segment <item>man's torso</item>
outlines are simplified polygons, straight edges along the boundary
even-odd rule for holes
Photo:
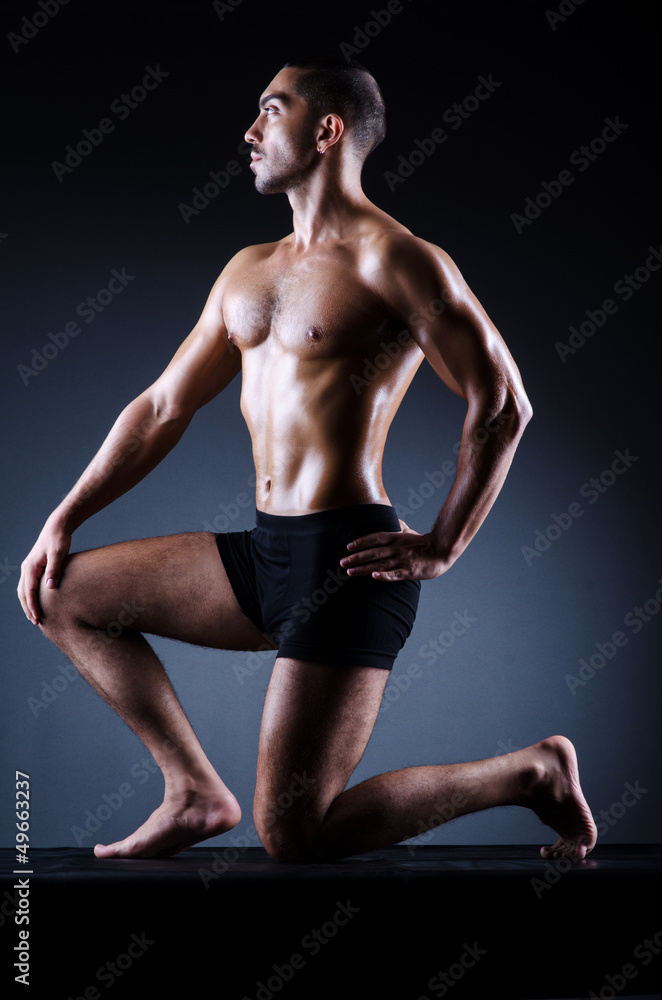
[[[303,252],[294,252],[290,238],[244,251],[240,265],[230,271],[223,293],[223,316],[229,338],[242,352],[242,383],[241,408],[252,438],[256,475],[256,506],[267,513],[296,515],[353,503],[389,503],[381,478],[381,462],[388,429],[402,399],[424,355],[407,330],[405,322],[395,316],[380,293],[375,274],[380,265],[377,243],[369,238],[319,245]]]

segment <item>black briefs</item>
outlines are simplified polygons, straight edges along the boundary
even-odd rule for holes
[[[302,515],[273,515],[256,509],[256,527],[251,530],[215,534],[220,555],[241,610],[260,630],[278,644],[278,656],[351,665],[390,668],[414,625],[422,583],[418,580],[385,581],[366,576],[349,576],[339,560],[350,553],[346,546],[349,541],[377,531],[401,531],[398,518],[393,506],[375,503],[350,505]]]

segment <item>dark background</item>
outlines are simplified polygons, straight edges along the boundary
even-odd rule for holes
[[[417,234],[448,250],[502,333],[522,372],[535,411],[501,495],[475,541],[446,577],[424,583],[416,628],[396,663],[374,736],[353,781],[399,766],[492,757],[561,731],[577,744],[584,788],[606,842],[659,842],[661,832],[659,658],[662,558],[659,540],[659,272],[650,271],[628,300],[613,287],[662,246],[659,193],[659,16],[654,4],[588,0],[553,26],[543,2],[445,4],[403,0],[402,9],[356,54],[375,75],[386,97],[389,132],[364,169],[366,194]],[[14,52],[8,36],[42,8],[30,3],[5,5],[2,36],[4,74],[2,255],[4,456],[0,601],[3,629],[3,789],[12,802],[14,768],[32,775],[32,846],[89,846],[127,836],[161,800],[162,784],[140,743],[71,669],[63,655],[26,622],[15,595],[21,564],[49,514],[92,458],[120,409],[157,377],[197,319],[209,290],[228,259],[244,245],[277,239],[291,229],[287,199],[257,196],[241,143],[263,89],[291,54],[350,46],[383,3],[316,5],[245,0],[224,12],[210,3],[78,3],[72,0]],[[250,443],[239,409],[239,379],[197,416],[181,444],[146,481],[77,531],[74,548],[189,530],[240,530],[254,524]],[[240,827],[210,845],[249,841],[259,720],[274,654],[216,652],[154,640],[211,761],[245,809]],[[415,530],[429,531],[450,487],[427,488],[461,436],[464,408],[424,362],[393,425],[384,462],[384,481],[392,502]],[[515,807],[464,818],[420,838],[424,843],[538,843],[550,837],[533,816]],[[179,207],[232,159],[240,164],[239,174],[186,225]],[[564,364],[555,347],[610,297],[619,307]],[[519,234],[511,217],[568,168],[575,180]],[[105,117],[116,127],[59,182],[52,166]],[[123,267],[133,280],[88,324],[75,311]],[[385,178],[440,126],[449,138],[392,190]],[[112,103],[141,82],[149,65],[169,75],[122,121]],[[491,75],[500,86],[455,130],[443,115]],[[628,125],[583,172],[569,157],[600,135],[608,118]],[[425,645],[448,630],[456,612],[473,620],[464,635],[431,664]],[[611,467],[617,451],[630,456],[630,466],[590,503],[581,486]],[[568,681],[619,630],[625,639],[582,684]],[[129,783],[130,793],[95,832],[80,836],[87,820]],[[42,349],[74,320],[82,331],[56,352]],[[15,841],[11,813],[4,811],[2,845]],[[650,601],[636,632],[628,613]],[[37,374],[25,376],[38,354],[48,362]],[[581,518],[561,517],[573,502],[582,505]]]

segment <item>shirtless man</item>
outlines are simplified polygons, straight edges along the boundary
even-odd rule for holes
[[[360,181],[364,158],[384,136],[383,101],[374,79],[361,67],[325,60],[285,65],[260,97],[258,117],[246,134],[259,193],[287,193],[293,213],[293,232],[277,242],[245,248],[228,263],[212,289],[199,320],[159,379],[124,409],[100,450],[68,496],[52,513],[22,567],[19,594],[26,616],[68,655],[82,674],[143,740],[166,778],[164,802],[135,833],[118,843],[95,846],[97,858],[167,856],[232,829],[241,819],[239,803],[211,766],[143,632],[225,650],[279,649],[265,701],[260,737],[253,821],[266,850],[277,860],[327,860],[392,845],[465,813],[508,804],[530,807],[559,837],[541,856],[583,858],[595,844],[596,827],[580,787],[575,751],[567,738],[554,736],[523,750],[477,762],[403,768],[345,789],[371,735],[391,665],[413,625],[421,583],[444,574],[471,541],[501,488],[531,410],[516,366],[504,342],[447,254],[417,237],[366,199]],[[218,394],[242,370],[241,409],[251,434],[256,474],[256,529],[217,536],[207,532],[131,541],[68,556],[73,530],[144,478],[180,439],[195,412]],[[455,482],[431,530],[421,535],[397,519],[382,482],[381,465],[388,426],[424,357],[447,386],[468,402]],[[107,629],[124,601],[140,611],[120,633]],[[383,352],[388,344],[390,363],[362,382],[365,360]],[[306,781],[291,793],[298,774]]]

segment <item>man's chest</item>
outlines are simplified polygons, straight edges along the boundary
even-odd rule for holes
[[[255,348],[270,342],[289,352],[330,356],[364,350],[391,324],[386,305],[356,272],[332,262],[316,262],[293,267],[276,267],[267,263],[246,269],[229,283],[223,298],[223,314],[229,337],[242,350]]]

